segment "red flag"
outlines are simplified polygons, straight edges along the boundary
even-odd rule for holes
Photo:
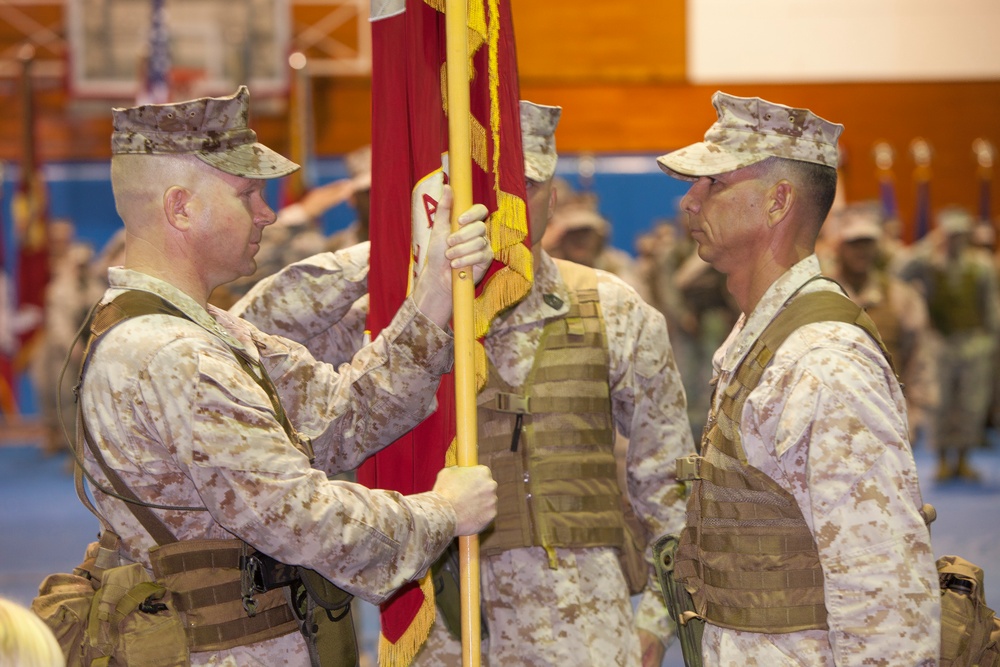
[[[407,294],[411,280],[422,263],[426,239],[447,173],[448,122],[447,117],[444,0],[391,0],[372,10],[373,92],[370,307],[368,327],[373,336],[387,325]],[[476,337],[484,336],[493,316],[525,296],[532,280],[519,111],[519,90],[509,0],[469,0],[470,89],[473,199],[490,209],[489,232],[497,260],[476,294]],[[411,494],[431,489],[455,433],[453,382],[446,376],[438,393],[439,410],[412,432],[364,464],[359,472],[359,482]],[[382,632],[379,661],[383,665],[408,665],[425,639],[434,617],[433,590],[428,577],[407,586],[381,608]],[[476,375],[485,378],[485,355],[479,345]]]
[[[21,54],[22,66],[23,139],[24,143],[18,188],[12,202],[12,214],[18,243],[17,287],[17,319],[24,324],[17,329],[18,347],[12,370],[16,374],[25,370],[44,332],[44,315],[45,293],[50,277],[48,257],[47,223],[48,209],[46,187],[41,171],[36,161],[33,94],[31,78],[31,66],[34,54],[32,49]]]

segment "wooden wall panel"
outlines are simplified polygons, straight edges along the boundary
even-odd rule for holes
[[[655,2],[599,2],[575,0],[511,0],[517,46],[521,82],[548,81],[599,82],[683,82],[685,73],[685,0],[659,0]]]

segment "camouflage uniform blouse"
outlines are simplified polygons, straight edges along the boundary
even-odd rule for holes
[[[638,644],[633,630],[634,624],[666,639],[671,634],[659,590],[646,589],[636,621],[614,549],[557,549],[560,569],[551,569],[543,548],[516,549],[484,560],[482,593],[490,624],[490,656],[502,655],[511,664],[638,665]],[[618,430],[630,440],[626,461],[628,488],[635,511],[655,536],[681,530],[685,509],[673,477],[673,460],[693,451],[684,393],[662,316],[617,277],[598,271],[598,292],[606,327],[611,364],[609,372],[614,420]],[[232,309],[262,328],[304,342],[317,357],[334,363],[350,352],[340,346],[361,344],[365,300],[350,305],[344,298],[365,275],[360,263],[367,263],[368,243],[344,251],[321,254],[290,266],[256,287]],[[535,286],[522,302],[494,322],[485,340],[486,353],[507,382],[519,387],[527,378],[546,320],[566,315],[569,305],[568,291],[551,259],[546,254],[535,268]],[[436,645],[420,654],[416,664],[461,664],[457,641],[448,646]]]
[[[208,511],[155,511],[178,539],[238,537],[280,560],[313,568],[345,589],[377,604],[406,581],[419,577],[452,539],[456,518],[450,504],[434,492],[407,497],[327,479],[327,474],[352,468],[423,419],[430,412],[439,377],[451,365],[451,338],[406,302],[384,334],[340,371],[316,361],[302,345],[262,333],[245,321],[211,307],[209,312],[171,285],[138,272],[112,268],[106,301],[131,288],[159,294],[195,321],[164,315],[138,316],[114,327],[99,343],[89,364],[81,396],[85,424],[108,462],[139,497],[163,505],[207,507]],[[217,654],[195,654],[193,664],[267,665],[310,664],[300,634],[295,632],[283,637]],[[315,438],[316,468],[287,439],[263,390],[241,368],[229,346],[239,346],[260,359],[276,385],[290,420],[300,431]],[[147,552],[154,544],[122,502],[95,491],[96,506],[124,541],[123,557],[148,564]],[[87,467],[102,482],[105,476],[88,454]]]
[[[785,341],[744,405],[741,421],[742,442],[750,464],[766,473],[796,498],[817,543],[824,574],[829,630],[766,635],[706,626],[703,649],[705,665],[773,667],[777,665],[843,666],[848,665],[936,665],[939,648],[939,589],[929,533],[919,513],[922,504],[916,468],[908,441],[905,402],[899,385],[875,343],[855,325],[828,322],[802,326]],[[718,396],[731,380],[733,371],[788,298],[821,270],[814,254],[795,265],[772,285],[750,315],[742,317],[713,359]],[[838,288],[823,280],[811,282],[803,291]]]

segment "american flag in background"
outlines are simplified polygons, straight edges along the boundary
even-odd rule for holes
[[[169,75],[171,67],[171,62],[169,46],[169,38],[165,22],[165,0],[151,0],[151,17],[147,55],[140,89],[137,99],[137,104],[158,104],[170,102],[170,92]]]

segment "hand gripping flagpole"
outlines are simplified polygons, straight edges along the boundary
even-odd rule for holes
[[[451,225],[453,231],[458,229],[457,217],[472,206],[472,187],[468,27],[468,13],[467,0],[447,0],[445,11],[449,140],[449,180],[454,193]],[[473,466],[478,463],[475,361],[474,305],[475,287],[471,269],[453,270],[453,323],[455,339],[455,362],[454,369],[457,461],[459,466]],[[462,653],[464,667],[478,667],[480,663],[480,572],[478,535],[459,537]]]

